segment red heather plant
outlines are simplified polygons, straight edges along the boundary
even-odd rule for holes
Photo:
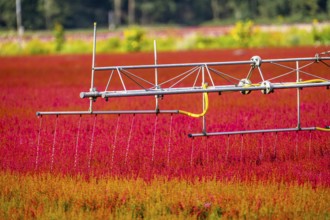
[[[118,115],[106,116],[98,115],[95,120],[94,116],[50,117],[35,118],[34,113],[38,110],[62,110],[85,109],[88,101],[79,99],[77,94],[84,90],[89,80],[89,74],[81,74],[89,71],[89,56],[62,57],[6,58],[1,64],[1,76],[2,105],[0,109],[1,142],[0,155],[0,169],[25,173],[30,172],[97,176],[139,177],[149,180],[157,176],[164,176],[171,178],[201,179],[206,178],[252,180],[256,178],[260,180],[274,179],[278,181],[309,182],[330,185],[330,173],[327,165],[329,160],[329,135],[321,132],[309,132],[226,136],[205,138],[188,138],[187,133],[201,132],[201,121],[180,115]],[[267,96],[254,92],[247,96],[236,94],[210,95],[210,109],[207,117],[208,131],[239,130],[256,128],[287,127],[294,127],[296,123],[295,91],[279,91]],[[311,126],[326,124],[329,105],[327,101],[328,91],[321,89],[308,89],[301,91],[303,99],[302,112],[304,125]],[[145,98],[137,99],[110,100],[106,105],[102,101],[95,106],[119,109],[153,107]],[[165,98],[160,105],[170,108],[181,108],[199,111],[196,102],[201,96],[197,95],[188,98],[180,96]],[[143,62],[146,58],[144,54],[137,56],[127,55],[127,59],[137,62]],[[107,56],[101,56],[98,62],[105,63],[109,60]],[[210,59],[215,59],[216,55],[210,53]],[[189,56],[197,56],[194,52]]]

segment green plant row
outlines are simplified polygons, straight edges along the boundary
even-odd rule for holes
[[[219,36],[205,36],[201,34],[195,34],[187,36],[173,36],[169,35],[156,38],[158,51],[196,50],[208,49],[237,48],[281,47],[302,46],[330,45],[330,25],[320,27],[317,21],[313,21],[312,28],[300,29],[293,26],[289,28],[275,31],[265,31],[254,25],[253,21],[240,21],[226,34]],[[92,43],[90,40],[72,39],[65,39],[65,34],[63,28],[60,24],[56,24],[53,33],[53,40],[43,41],[37,38],[33,38],[20,45],[16,42],[0,42],[0,56],[21,55],[56,54],[77,54],[90,53],[92,49]],[[153,41],[155,37],[149,35],[147,30],[141,27],[134,26],[124,29],[123,33],[123,37],[114,37],[97,41],[97,53],[119,53],[145,51],[153,51]]]

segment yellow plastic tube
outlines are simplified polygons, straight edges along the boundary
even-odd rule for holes
[[[321,131],[325,131],[330,132],[330,129],[328,128],[316,127],[316,130]]]
[[[182,110],[179,110],[179,113],[182,114],[192,117],[197,118],[204,116],[207,113],[209,104],[208,96],[207,92],[204,92],[203,94],[205,103],[205,107],[202,113],[199,113],[199,114],[186,111]],[[203,84],[202,88],[205,89],[207,88],[207,84],[205,84],[207,83]]]

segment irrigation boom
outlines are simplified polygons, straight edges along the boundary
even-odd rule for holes
[[[94,34],[92,64],[91,84],[89,91],[81,92],[79,97],[90,99],[89,109],[86,111],[67,111],[37,112],[37,116],[51,115],[124,114],[181,114],[197,118],[201,117],[203,121],[202,133],[189,134],[189,137],[194,137],[224,135],[249,134],[274,132],[309,131],[315,130],[326,131],[330,131],[329,126],[321,127],[301,127],[300,110],[301,103],[300,92],[301,89],[311,87],[321,87],[330,88],[330,80],[318,74],[312,73],[313,65],[322,65],[329,70],[330,51],[317,54],[313,57],[273,59],[262,59],[258,56],[253,56],[250,60],[215,62],[182,63],[172,64],[158,64],[156,49],[156,42],[154,42],[154,64],[144,65],[110,66],[95,66],[96,54],[96,24],[94,24]],[[284,128],[232,131],[210,132],[207,131],[206,120],[209,99],[207,94],[212,93],[240,92],[244,95],[250,94],[253,91],[260,91],[266,95],[282,89],[297,89],[297,126],[293,128]],[[109,98],[132,97],[137,96],[153,96],[156,101],[156,107],[152,110],[125,110],[111,111],[93,110],[93,102],[100,98],[108,101]],[[160,109],[158,100],[168,95],[189,94],[202,93],[202,106],[203,112],[198,114],[176,109],[172,110],[166,110]],[[98,91],[94,85],[96,76],[100,71],[109,74],[109,78],[105,85],[103,90]],[[227,66],[239,66],[247,71],[243,78],[239,77],[232,73],[225,73],[223,69]],[[263,71],[265,66],[280,69],[279,73],[268,74],[269,70]],[[294,80],[288,81],[288,77],[294,77]],[[154,76],[149,74],[153,71]],[[117,85],[114,88],[110,85]],[[117,89],[119,85],[121,89]]]

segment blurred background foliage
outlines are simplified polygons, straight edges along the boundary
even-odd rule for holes
[[[171,35],[155,36],[150,33],[150,29],[139,26],[131,26],[122,30],[122,35],[98,38],[96,49],[97,53],[117,53],[147,51],[152,51],[154,38],[157,42],[157,51],[193,50],[234,48],[251,48],[274,47],[312,46],[330,45],[330,25],[319,26],[316,20],[310,25],[308,29],[291,26],[285,29],[265,30],[254,24],[250,19],[246,21],[239,21],[231,27],[227,33],[213,36],[205,35],[202,33],[194,33],[186,35]],[[57,54],[80,54],[92,52],[92,37],[86,38],[65,37],[65,31],[58,23],[53,30],[53,37],[47,40],[40,39],[36,36],[31,36],[28,40],[24,40],[22,48],[16,41],[8,41],[0,42],[0,56],[15,55]]]
[[[146,0],[73,0],[69,1],[61,0],[18,0],[14,1],[0,0],[0,55],[20,55],[66,53],[90,53],[92,49],[92,39],[91,34],[93,21],[98,23],[98,31],[102,34],[98,38],[97,53],[148,51],[153,51],[153,40],[157,39],[157,50],[162,51],[230,48],[273,47],[330,45],[330,0],[275,0],[271,1],[261,0],[231,0],[169,0],[165,1],[159,0],[150,1]],[[17,1],[21,1],[22,36],[17,35],[18,23],[16,8]],[[219,32],[201,30],[193,32],[183,28],[193,29],[198,27],[225,28]]]
[[[313,18],[321,21],[325,21],[329,20],[330,14],[330,0],[274,0],[270,1],[264,0],[195,0],[126,0],[72,0],[68,1],[64,0],[21,0],[22,16],[23,25],[26,30],[52,29],[56,23],[62,24],[65,29],[80,28],[84,28],[89,27],[95,21],[102,27],[128,25],[160,25],[164,24],[183,25],[233,24],[240,20],[252,20],[257,23],[277,23],[310,22]],[[0,29],[16,29],[16,20],[15,1],[0,0]]]

